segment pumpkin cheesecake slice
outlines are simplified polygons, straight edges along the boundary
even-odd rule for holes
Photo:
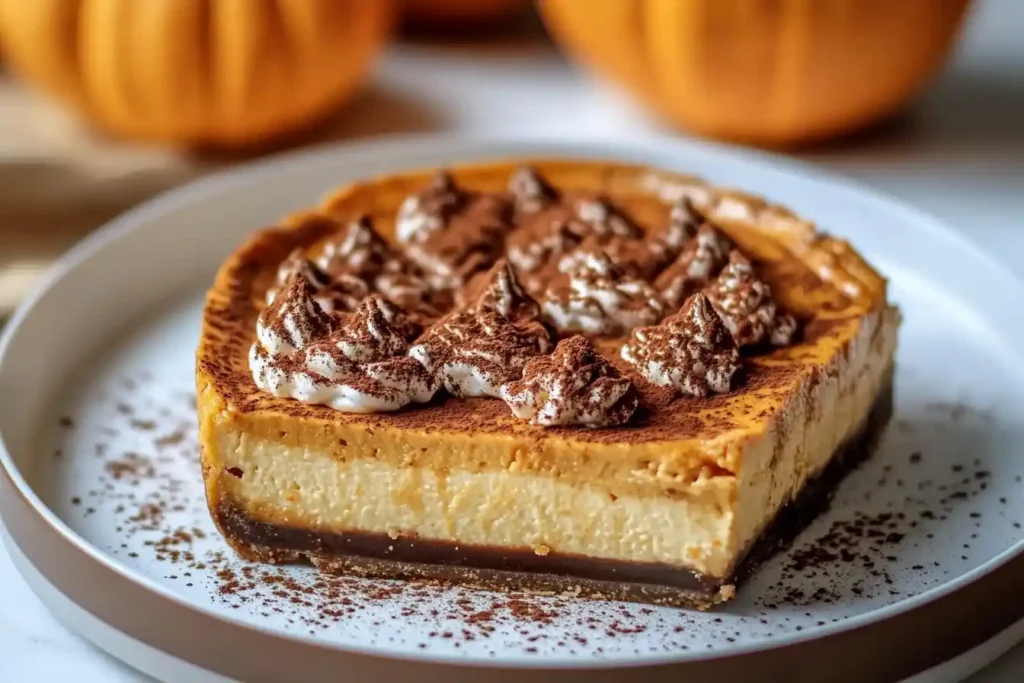
[[[537,159],[504,161],[385,176],[341,188],[317,208],[257,232],[224,263],[207,298],[196,366],[202,467],[210,513],[229,544],[246,559],[268,562],[309,561],[323,570],[364,576],[457,582],[498,590],[529,590],[703,608],[731,599],[740,581],[823,510],[844,475],[868,455],[889,418],[899,313],[886,299],[886,282],[846,242],[817,232],[812,224],[760,199],[667,171],[601,162]]]

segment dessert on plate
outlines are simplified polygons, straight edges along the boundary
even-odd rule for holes
[[[777,205],[688,176],[650,168],[592,161],[535,159],[503,161],[403,173],[350,184],[317,207],[255,234],[224,263],[207,298],[196,366],[202,466],[210,512],[229,544],[244,557],[265,562],[308,561],[324,570],[373,577],[452,581],[494,589],[520,589],[705,608],[733,597],[737,583],[819,513],[844,475],[868,455],[890,415],[898,312],[886,299],[886,282],[848,245]]]

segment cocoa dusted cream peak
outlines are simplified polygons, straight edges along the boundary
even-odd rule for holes
[[[470,311],[490,311],[515,321],[527,320],[538,321],[541,317],[541,306],[524,290],[514,271],[505,259],[500,259],[488,274],[483,287],[476,297]]]
[[[371,577],[456,581],[501,590],[529,590],[703,608],[731,599],[738,582],[821,511],[846,473],[868,455],[890,416],[899,312],[887,302],[886,282],[850,245],[771,202],[668,171],[604,162],[538,159],[502,161],[397,174],[351,184],[326,199],[321,206],[257,233],[224,263],[208,296],[196,367],[202,470],[211,514],[228,543],[247,559],[272,562],[311,561],[322,570]]]
[[[524,290],[507,262],[503,258],[487,273],[478,292],[473,293],[473,304],[446,317],[431,328],[408,354],[421,363],[452,396],[463,398],[484,397],[501,398],[501,387],[508,382],[519,379],[528,360],[551,349],[551,334],[540,322],[540,307]]]
[[[316,302],[317,287],[298,270],[293,273],[274,299],[258,316],[256,327],[257,344],[270,354],[283,356],[291,354],[306,347],[314,341],[330,334],[338,322]]]
[[[337,273],[331,277],[312,261],[306,258],[301,249],[295,249],[281,264],[277,272],[276,281],[266,293],[268,305],[273,303],[278,295],[296,277],[303,278],[312,288],[315,300],[324,311],[353,311],[360,301],[371,292],[364,279],[344,273]]]
[[[428,284],[435,289],[451,289],[463,286],[477,273],[490,267],[504,252],[503,240],[511,228],[512,206],[505,194],[476,192],[460,187],[448,172],[438,172],[424,191],[410,195],[402,203],[395,221],[396,238],[403,245],[405,255],[425,273]]]
[[[410,350],[409,355],[421,363],[452,396],[463,398],[487,396],[500,399],[503,385],[520,377],[530,359],[550,349],[550,343],[548,331],[539,323],[531,321],[514,321],[492,311],[485,310],[477,312],[459,312],[446,318],[430,329],[419,343]]]
[[[649,242],[648,248],[654,261],[655,269],[661,269],[676,259],[685,246],[691,243],[703,221],[703,217],[696,210],[690,200],[684,197],[677,201],[671,209],[667,225],[662,229],[654,233]]]
[[[369,295],[378,294],[419,322],[428,322],[437,318],[448,304],[446,299],[451,293],[429,291],[422,274],[401,254],[392,249],[377,232],[368,216],[360,216],[341,227],[323,245],[317,258],[313,261],[300,249],[295,249],[279,266],[274,284],[265,292],[268,305],[295,274],[300,274],[313,286],[317,303],[327,312],[352,312]],[[328,225],[339,225],[333,220]]]
[[[512,194],[517,212],[521,214],[533,213],[557,203],[560,198],[559,192],[527,165],[517,169],[512,175],[508,184],[508,190]]]
[[[515,416],[541,426],[579,425],[589,427],[608,427],[627,423],[638,406],[638,396],[629,379],[620,376],[617,370],[602,358],[587,339],[577,334],[558,343],[552,356],[543,356],[532,359],[525,366],[521,380],[509,383],[502,388],[503,397]]]
[[[565,254],[571,253],[583,240],[565,222],[557,220],[550,222],[537,222],[544,226],[544,230],[534,232],[527,229],[521,229],[509,237],[507,248],[507,256],[511,264],[523,274],[538,275],[529,279],[542,284],[544,276],[539,274],[544,268]]]
[[[721,270],[727,263],[732,246],[731,241],[712,225],[705,223],[698,228],[694,236],[672,263],[659,274],[655,284],[667,306],[678,307],[688,296],[706,286]]]
[[[731,389],[733,377],[740,368],[740,357],[736,343],[705,295],[699,292],[690,298],[679,313],[666,319],[656,326],[636,329],[621,351],[622,358],[635,367],[638,373],[653,384],[674,387],[683,395],[698,397],[726,393]]]
[[[705,290],[709,300],[740,347],[754,345],[768,341],[777,346],[785,346],[791,343],[797,329],[797,322],[791,315],[780,313],[773,298],[770,286],[758,278],[750,261],[738,251],[734,250],[730,255],[729,261],[716,280]]]
[[[427,276],[402,252],[394,248],[380,235],[368,215],[360,215],[346,224],[322,245],[316,264],[329,282],[327,292],[341,290],[344,294],[339,303],[345,304],[340,310],[352,311],[370,293],[379,294],[392,304],[400,308],[419,324],[437,319],[450,304],[450,292],[434,291],[427,285]]]
[[[558,266],[563,276],[554,280],[545,293],[541,305],[546,316],[559,331],[588,333],[598,335],[617,335],[638,326],[655,324],[665,314],[665,307],[653,286],[643,280],[628,275],[618,268],[605,251],[589,251],[577,250],[561,259]]]
[[[338,411],[357,413],[394,411],[412,402],[430,401],[436,391],[434,383],[421,364],[405,356],[408,345],[397,324],[402,313],[377,296],[368,296],[352,315],[340,320],[322,310],[313,297],[313,289],[303,277],[295,276],[292,282],[258,318],[257,339],[250,349],[249,364],[256,387],[277,397],[294,399],[305,403],[327,405]]]
[[[331,281],[327,274],[322,271],[317,265],[305,257],[304,252],[299,248],[295,248],[286,259],[282,261],[277,271],[276,280],[267,291],[266,298],[268,304],[272,304],[278,293],[292,282],[294,278],[300,277],[306,280],[311,287],[317,292],[329,286]]]
[[[602,194],[581,192],[573,193],[559,191],[526,166],[518,170],[509,183],[516,210],[516,225],[506,241],[506,256],[534,294],[542,293],[557,272],[560,260],[577,250],[618,252],[631,257],[643,252],[644,260],[653,261],[654,242],[646,240],[644,232],[636,222]],[[619,267],[631,271],[630,264],[622,262]]]
[[[428,186],[420,192],[410,195],[404,200],[399,208],[395,226],[395,236],[400,243],[425,242],[434,233],[442,230],[455,214],[463,209],[468,202],[469,196],[458,187],[449,173],[441,171],[435,175]]]
[[[369,216],[363,215],[350,222],[332,239],[324,245],[317,263],[321,270],[330,275],[344,274],[371,280],[387,272],[396,272],[408,270],[399,257],[376,231]]]
[[[578,232],[580,237],[594,236],[601,237],[615,237],[638,238],[642,236],[642,232],[627,216],[622,213],[606,199],[602,197],[586,197],[577,199],[573,205],[575,216],[586,228]],[[578,223],[570,223],[571,227]]]

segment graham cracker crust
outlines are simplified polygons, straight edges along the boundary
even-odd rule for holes
[[[731,575],[722,579],[663,564],[621,562],[553,552],[540,556],[532,550],[476,546],[367,533],[324,533],[257,521],[229,499],[219,500],[213,509],[214,519],[231,546],[245,559],[267,563],[308,562],[326,572],[375,578],[414,580],[465,585],[491,590],[567,595],[591,599],[619,600],[706,610],[732,597],[738,585],[774,554],[789,545],[814,519],[827,510],[840,482],[872,453],[893,411],[892,370],[861,428],[835,452],[825,469],[805,486],[797,498],[782,508]]]

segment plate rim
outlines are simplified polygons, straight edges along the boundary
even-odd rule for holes
[[[0,339],[0,365],[7,359],[9,347],[38,301],[63,278],[114,242],[154,220],[233,189],[308,166],[335,163],[357,164],[360,158],[369,155],[399,156],[404,151],[421,154],[457,150],[476,159],[504,155],[490,150],[501,148],[550,149],[550,155],[574,155],[652,157],[671,148],[683,158],[718,158],[774,173],[827,185],[860,201],[873,203],[904,224],[909,224],[970,256],[1013,291],[1024,293],[1024,283],[1000,260],[955,228],[891,195],[811,164],[765,152],[716,143],[651,135],[616,141],[548,139],[515,135],[413,134],[382,137],[278,154],[210,174],[153,197],[117,217],[84,238],[56,262],[11,317]],[[809,632],[791,634],[715,652],[684,652],[595,660],[552,658],[499,663],[504,668],[598,669],[702,662],[807,644],[817,639],[852,631],[916,610],[976,582],[1024,554],[1024,541],[1019,541],[976,568],[914,596]],[[111,557],[72,530],[38,495],[13,461],[0,432],[0,468],[13,489],[51,531],[120,577],[168,601],[236,628],[255,631],[302,645],[328,649],[332,652],[444,665],[479,666],[487,662],[448,655],[384,651],[374,646],[325,643],[305,634],[284,633],[222,614],[189,601]]]

